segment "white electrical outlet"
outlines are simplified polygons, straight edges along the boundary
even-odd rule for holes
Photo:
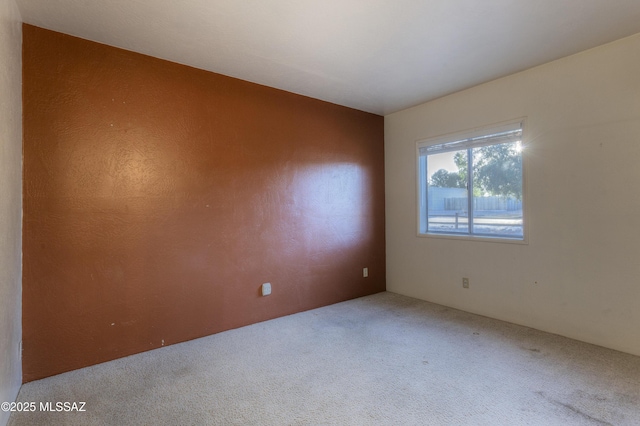
[[[263,283],[262,286],[262,296],[266,296],[271,294],[271,283]]]
[[[469,288],[469,278],[463,278],[462,280],[463,284],[463,288]]]
[[[363,269],[363,277],[366,277],[364,278],[368,277],[369,273],[368,272],[368,268],[366,267],[364,268]]]

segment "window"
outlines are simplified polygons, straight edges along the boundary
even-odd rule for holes
[[[522,142],[523,120],[468,132],[425,140],[417,142],[418,162],[419,233],[433,235],[452,235],[519,240],[524,240],[523,191],[523,146]]]

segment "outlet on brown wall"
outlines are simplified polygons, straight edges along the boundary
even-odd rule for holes
[[[383,122],[382,117],[26,25],[23,31],[24,185],[23,371],[25,382],[260,321],[385,290]],[[270,281],[273,294],[261,298],[260,285]],[[369,278],[362,278],[362,267],[369,267]]]

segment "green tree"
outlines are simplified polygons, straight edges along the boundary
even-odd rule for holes
[[[454,161],[458,169],[458,174],[463,182],[465,182],[465,188],[466,186],[467,178],[468,174],[468,170],[467,151],[465,150],[463,151],[459,151],[455,153],[454,157]]]
[[[522,157],[517,147],[516,143],[504,143],[506,144],[493,145],[474,149],[474,186],[480,187],[482,191],[491,195],[510,197],[518,199],[522,199]]]
[[[473,183],[473,196],[480,196],[484,194],[498,196],[513,197],[517,199],[522,199],[522,157],[515,143],[506,143],[472,149],[474,178]],[[466,187],[468,172],[467,150],[462,150],[455,153],[454,161],[458,169],[457,174],[461,182],[466,183],[462,187]]]
[[[464,183],[459,187],[465,188],[467,187],[468,173],[468,160],[467,162],[468,155],[467,150],[456,152],[454,156],[454,161],[458,169],[457,173],[460,177],[461,182]],[[474,179],[473,196],[480,197],[483,193],[482,188],[478,186],[476,181]]]
[[[430,185],[435,187],[454,188],[465,188],[466,184],[465,180],[460,177],[459,173],[453,172],[449,172],[444,169],[440,169],[433,174],[430,181]]]

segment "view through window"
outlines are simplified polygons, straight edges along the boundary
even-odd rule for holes
[[[443,234],[515,239],[523,240],[524,234],[523,199],[522,122],[518,121],[461,135],[432,139],[418,143],[420,225],[419,229],[421,234]]]

